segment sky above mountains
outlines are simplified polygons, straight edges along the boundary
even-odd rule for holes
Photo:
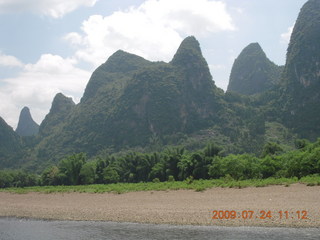
[[[90,76],[94,69],[107,60],[110,55],[119,49],[133,53],[153,61],[170,61],[183,39],[192,34],[200,43],[203,54],[208,62],[213,78],[217,86],[225,90],[227,88],[230,71],[234,60],[249,43],[258,42],[271,60],[279,65],[283,65],[292,29],[300,9],[307,0],[168,0],[0,0],[0,116],[4,118],[8,124],[15,128],[17,124],[20,111],[24,106],[28,106],[36,122],[40,123],[48,112],[55,94],[61,92],[79,102]]]

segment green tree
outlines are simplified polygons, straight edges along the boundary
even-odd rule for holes
[[[161,161],[157,162],[152,168],[150,172],[150,179],[158,178],[161,181],[166,181],[166,168],[165,163],[162,159]]]
[[[178,163],[180,162],[185,151],[185,149],[180,147],[175,147],[177,148],[171,148],[167,149],[164,153],[164,158],[166,169],[166,178],[167,178],[171,175],[175,178],[173,179],[178,179],[179,177],[179,170]]]
[[[221,168],[222,166],[222,164],[223,158],[219,156],[215,156],[217,157],[214,157],[209,167],[208,173],[211,178],[216,179],[217,179],[224,176]]]
[[[0,188],[5,188],[14,186],[13,185],[13,180],[14,178],[10,171],[6,170],[1,170],[0,173]]]
[[[278,154],[283,153],[283,148],[278,144],[273,142],[269,142],[265,144],[262,151],[261,157],[263,158],[269,155],[269,156],[276,155],[280,155]]]
[[[41,175],[41,184],[46,186],[53,185],[58,185],[60,184],[59,179],[59,170],[57,166],[51,166],[43,171]]]
[[[182,180],[183,180],[191,176],[192,176],[194,168],[192,159],[190,155],[184,154],[181,158],[181,159],[178,164],[179,172],[179,179]]]
[[[301,160],[301,177],[304,176],[306,176],[312,174],[319,174],[320,172],[320,147],[316,147],[309,152],[306,152],[303,156]]]
[[[237,180],[242,179],[244,174],[245,166],[244,161],[241,161],[237,155],[236,155],[231,154],[226,157],[223,158],[221,162],[221,170],[223,174],[223,176],[226,176],[228,173],[233,179]]]
[[[223,149],[219,146],[213,143],[209,143],[204,150],[204,155],[207,157],[214,157],[219,155],[219,154],[222,150]]]
[[[95,172],[96,176],[95,182],[99,184],[105,183],[104,182],[104,169],[110,164],[110,160],[108,156],[106,159],[99,157],[96,162],[96,167]]]
[[[308,146],[310,143],[308,140],[304,139],[298,139],[296,140],[295,141],[295,145],[296,149],[302,149]]]
[[[275,176],[276,174],[281,168],[280,161],[279,163],[278,159],[272,157],[268,155],[261,159],[260,166],[260,168],[261,174],[263,178],[267,178]]]
[[[90,161],[92,162],[88,162],[83,165],[80,171],[80,178],[81,184],[93,184],[95,182],[96,176],[96,162]]]
[[[193,153],[191,157],[192,163],[193,163],[193,167],[192,176],[196,179],[204,179],[208,178],[208,167],[211,162],[211,158],[206,157],[201,153]]]
[[[86,156],[83,152],[78,154],[74,154],[60,161],[58,167],[60,172],[59,177],[61,178],[62,184],[71,185],[78,185],[81,183],[80,172],[82,168],[86,161]]]
[[[108,166],[108,167],[104,169],[104,182],[107,183],[115,183],[119,182],[120,178],[119,174],[118,173],[112,166]]]

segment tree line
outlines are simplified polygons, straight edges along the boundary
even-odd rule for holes
[[[130,152],[121,156],[110,155],[97,157],[89,161],[84,153],[73,154],[64,158],[56,165],[51,166],[46,169],[39,175],[28,173],[22,170],[0,170],[0,188],[13,187],[22,187],[40,185],[46,186],[51,185],[72,185],[105,184],[122,182],[126,183],[147,182],[172,181],[176,180],[180,181],[194,179],[217,179],[225,177],[232,178],[236,180],[255,179],[262,179],[272,177],[296,177],[300,178],[309,175],[316,174],[320,174],[320,138],[316,142],[311,143],[306,140],[296,140],[296,149],[288,152],[284,152],[280,144],[274,143],[266,143],[260,156],[249,154],[228,155],[224,156],[222,148],[213,143],[209,144],[203,149],[198,151],[190,152],[181,147],[175,147],[169,148],[161,152],[147,153]]]

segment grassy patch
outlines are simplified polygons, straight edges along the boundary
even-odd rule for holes
[[[240,189],[248,187],[264,187],[272,185],[283,185],[287,187],[294,183],[302,183],[308,186],[320,186],[320,175],[313,175],[311,176],[304,177],[299,180],[296,178],[275,178],[259,179],[241,180],[237,181],[232,179],[226,179],[226,178],[210,180],[195,180],[191,183],[187,181],[160,182],[136,183],[127,183],[105,184],[82,185],[76,186],[43,186],[20,188],[14,188],[0,189],[1,192],[7,192],[21,194],[32,192],[36,192],[48,194],[53,193],[69,193],[73,192],[86,193],[106,193],[106,192],[122,194],[123,193],[139,191],[161,191],[185,189],[193,190],[199,192],[205,191],[205,190],[216,187],[231,188],[236,188]]]

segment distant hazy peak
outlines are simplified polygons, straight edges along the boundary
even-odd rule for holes
[[[15,132],[21,136],[32,136],[37,134],[39,130],[39,125],[33,120],[31,115],[30,110],[28,107],[24,107],[21,111],[20,113],[18,126]]]
[[[250,95],[263,92],[271,88],[275,84],[279,82],[281,73],[281,68],[269,60],[261,47],[258,43],[251,43],[243,49],[239,55],[235,60],[231,72],[227,91],[231,91],[236,92],[241,94]]]
[[[21,115],[30,115],[31,117],[30,110],[26,105],[25,107],[23,107],[21,111]]]

